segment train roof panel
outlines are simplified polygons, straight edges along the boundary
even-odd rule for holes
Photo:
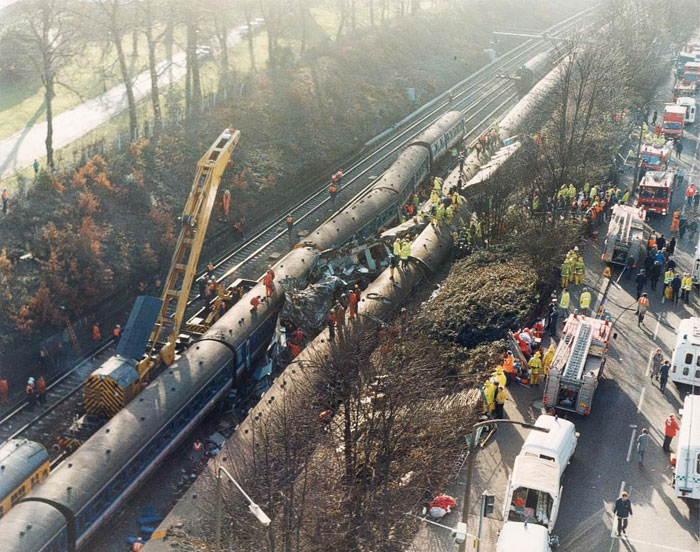
[[[63,530],[65,523],[65,518],[58,510],[45,503],[30,500],[20,503],[2,518],[2,538],[0,538],[0,552],[35,552],[43,550],[49,540]],[[63,550],[68,549],[61,546]]]
[[[444,114],[427,129],[419,134],[413,141],[413,143],[428,143],[432,144],[435,140],[443,135],[447,130],[455,125],[463,116],[460,111],[451,111]]]
[[[0,497],[4,498],[19,486],[36,470],[50,458],[44,446],[36,442],[25,439],[10,439],[0,447]]]
[[[521,143],[519,141],[510,145],[500,148],[487,164],[483,165],[477,174],[472,177],[466,185],[469,186],[483,182],[488,179],[503,166],[510,157],[521,147]]]

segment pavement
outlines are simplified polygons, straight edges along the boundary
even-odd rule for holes
[[[54,124],[53,146],[56,151],[63,148],[107,122],[113,117],[126,110],[128,106],[125,85],[120,84],[101,94],[55,116],[53,120]],[[47,123],[45,121],[27,127],[0,142],[0,178],[29,166],[34,160],[43,158],[46,154],[45,145]],[[171,66],[168,60],[161,61],[157,66],[160,90],[165,90],[185,76],[186,70],[186,55],[184,51],[174,53]],[[151,87],[150,74],[147,69],[135,77],[132,82],[134,98],[138,102],[149,95]],[[229,47],[235,46],[243,40],[235,28],[229,33],[228,40]],[[5,3],[13,3],[6,0],[0,0],[0,7]]]
[[[633,278],[623,278],[609,289],[604,305],[614,323],[614,335],[605,369],[594,399],[591,415],[584,417],[570,417],[580,435],[574,458],[564,473],[562,502],[554,531],[560,538],[559,551],[567,552],[695,552],[699,550],[700,519],[697,505],[677,498],[671,484],[673,472],[668,455],[662,451],[664,419],[671,413],[677,413],[689,388],[670,382],[664,395],[649,377],[651,354],[659,346],[669,359],[675,342],[675,329],[681,319],[699,315],[697,290],[692,293],[690,303],[669,304],[661,298],[661,287],[650,293],[650,308],[643,326],[638,328],[635,315],[636,287]],[[475,455],[468,530],[475,535],[478,527],[479,496],[486,490],[495,495],[495,513],[485,518],[480,551],[495,551],[502,518],[505,489],[515,460],[528,431],[517,427],[506,426],[498,429],[493,438]],[[505,408],[507,418],[531,422],[540,414],[543,387],[508,386],[509,398]],[[408,552],[436,552],[457,550],[449,530],[423,523]],[[595,288],[605,268],[600,258],[606,229],[601,227],[599,241],[586,243],[582,249],[587,269],[584,285]],[[682,158],[671,163],[684,167],[697,187],[700,151],[698,147],[698,129],[691,127],[686,133]],[[623,489],[629,493],[633,508],[627,537],[617,538],[613,527],[612,506]],[[463,469],[446,491],[457,499],[458,508],[441,521],[447,526],[455,527],[460,520],[466,476]],[[674,257],[682,273],[691,269],[696,242],[687,238],[678,244]],[[637,464],[632,444],[643,428],[649,428],[653,443],[646,455],[643,467]],[[651,217],[648,221],[652,227],[669,237],[670,216]],[[681,207],[687,179],[674,194],[673,209]],[[582,286],[572,286],[572,303],[576,306]],[[620,271],[613,269],[613,280],[619,279]],[[631,183],[632,174],[626,174],[626,183]],[[467,550],[475,550],[469,538]]]

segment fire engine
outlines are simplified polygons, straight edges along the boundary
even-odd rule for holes
[[[666,137],[679,138],[683,138],[683,131],[686,112],[686,107],[675,105],[667,105],[664,110],[662,126],[662,132]]]
[[[640,154],[641,168],[656,171],[662,171],[666,169],[671,157],[672,149],[670,142],[660,146],[651,143],[647,143],[642,146]]]
[[[639,198],[636,206],[644,209],[649,213],[657,213],[665,216],[668,212],[673,190],[674,174],[670,171],[652,171],[646,173],[640,184]]]

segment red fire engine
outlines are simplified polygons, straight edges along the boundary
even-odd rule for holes
[[[641,168],[645,169],[659,171],[665,170],[671,157],[672,149],[670,143],[659,146],[649,143],[642,145],[640,153]]]
[[[664,216],[668,213],[672,195],[674,178],[674,174],[669,171],[652,171],[646,173],[640,184],[639,198],[637,202],[637,207],[643,208],[649,213],[657,213]]]

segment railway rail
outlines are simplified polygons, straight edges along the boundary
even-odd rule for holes
[[[553,50],[546,42],[530,40],[518,46],[491,64],[484,67],[451,89],[452,97],[427,110],[423,109],[418,118],[410,121],[370,153],[357,159],[345,172],[339,196],[353,196],[345,205],[361,199],[372,183],[396,157],[400,151],[437,118],[448,111],[459,110],[466,114],[465,125],[472,124],[466,135],[468,140],[478,137],[507,106],[517,98],[512,81],[503,79],[500,75],[516,69],[540,53]],[[287,214],[292,214],[297,229],[303,226],[314,227],[335,210],[326,188],[328,182],[322,181],[315,192],[274,218],[272,222],[219,258],[214,264],[214,275],[218,281],[226,283],[233,275],[255,279],[259,278],[260,266],[278,247],[280,253],[286,253],[289,248],[289,236],[285,219]],[[106,344],[93,355],[82,362],[49,386],[51,404],[36,415],[24,404],[13,411],[0,421],[0,440],[22,437],[40,442],[51,450],[59,432],[70,424],[74,415],[81,410],[82,388],[85,378],[107,358],[110,344]],[[588,10],[553,27],[554,35],[566,33],[576,26],[591,11]],[[194,313],[198,295],[193,285],[186,318]],[[58,451],[52,450],[53,461],[60,459]]]
[[[448,111],[457,110],[472,114],[466,119],[467,123],[481,114],[501,96],[514,89],[513,81],[503,79],[502,73],[517,69],[526,61],[545,51],[552,51],[556,46],[542,48],[544,42],[528,41],[512,50],[495,62],[481,69],[462,82],[462,90],[452,87],[452,100],[448,99],[409,123],[367,155],[354,162],[350,168],[344,171],[343,184],[338,195],[348,195],[348,191],[361,187],[361,191],[349,203],[360,196],[382,172],[375,170],[384,163],[389,164],[397,153],[434,120]],[[256,278],[260,275],[243,272],[244,265],[262,259],[265,254],[270,255],[273,244],[286,244],[288,239],[286,215],[291,214],[296,227],[309,219],[321,209],[331,203],[326,187],[328,183],[325,179],[316,191],[290,208],[241,244],[218,259],[214,264],[214,275],[219,282],[233,275]],[[478,122],[467,137],[472,138],[480,133],[508,102],[515,99],[517,94],[513,93],[506,101],[501,103]],[[551,36],[557,36],[574,28],[591,9],[577,15],[575,19],[560,23]],[[199,296],[193,287],[188,304],[193,304]],[[198,280],[203,276],[203,272],[198,275]]]

